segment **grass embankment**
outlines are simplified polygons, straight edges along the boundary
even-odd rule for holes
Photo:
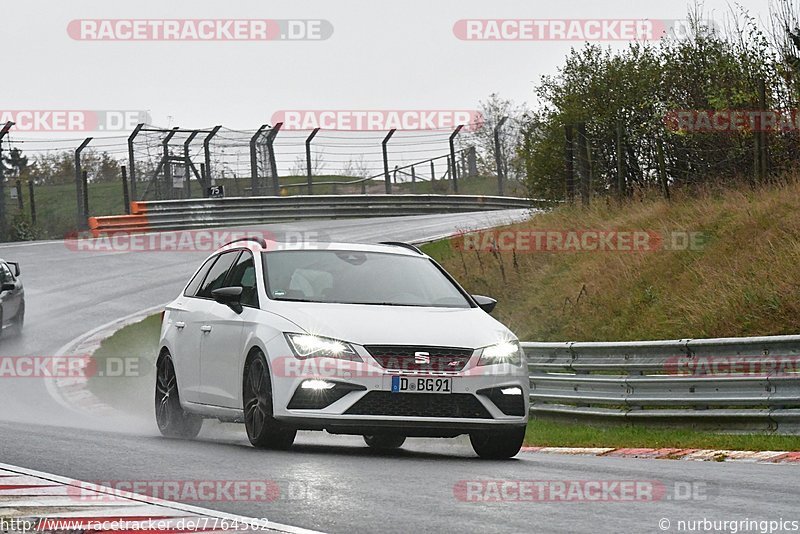
[[[136,414],[145,414],[153,411],[155,379],[155,359],[158,353],[158,345],[160,329],[160,314],[156,314],[141,321],[122,328],[113,335],[103,341],[92,357],[98,362],[95,368],[104,371],[107,376],[92,376],[87,386],[102,402],[123,411]],[[121,376],[120,369],[131,370]]]
[[[611,341],[673,338],[792,334],[800,333],[800,211],[797,207],[800,183],[750,190],[681,195],[670,203],[657,197],[622,204],[598,199],[592,207],[564,206],[507,229],[522,231],[629,230],[656,232],[666,236],[683,232],[702,232],[702,245],[694,250],[659,250],[648,252],[595,251],[575,252],[494,253],[457,250],[456,239],[427,245],[425,249],[445,266],[470,292],[490,295],[500,300],[494,315],[526,341]]]

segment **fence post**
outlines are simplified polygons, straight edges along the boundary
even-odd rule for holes
[[[169,148],[169,144],[173,137],[178,133],[179,127],[174,127],[167,135],[162,143],[163,149],[164,172],[165,180],[165,187],[168,199],[173,199],[172,169],[172,163]],[[157,193],[161,191],[157,187],[156,188]],[[159,184],[156,181],[156,186]]]
[[[569,125],[565,125],[565,176],[566,196],[569,203],[574,201],[575,188],[574,159],[574,145],[573,126],[568,124]]]
[[[435,181],[436,177],[435,176],[435,163],[433,159],[432,158],[430,162],[431,172],[431,180],[432,182]]]
[[[36,211],[34,191],[34,181],[32,177],[29,177],[28,181],[28,185],[30,201],[31,224],[34,225],[36,224]]]
[[[17,199],[18,209],[20,212],[24,211],[24,203],[22,191],[22,185],[21,180],[18,175],[15,179],[15,187],[17,194]]]
[[[658,167],[659,176],[663,193],[666,200],[670,201],[670,194],[664,154],[663,141],[659,139],[656,146],[657,151]]]
[[[463,124],[459,124],[450,136],[448,140],[450,147],[450,178],[453,182],[453,193],[458,194],[458,162],[456,162],[455,138],[464,126]]]
[[[475,146],[471,146],[468,150],[467,156],[468,174],[469,177],[477,177],[478,173],[477,162],[477,155]]]
[[[590,202],[589,195],[589,173],[587,157],[587,147],[586,128],[585,123],[578,123],[577,128],[577,139],[576,148],[578,153],[577,158],[581,201],[583,205],[588,206]]]
[[[267,141],[268,153],[271,170],[271,185],[272,193],[275,197],[280,195],[280,188],[278,171],[274,147],[274,141],[283,125],[282,122],[274,125],[274,126],[267,135]]]
[[[416,194],[416,179],[415,168],[412,164],[411,169],[411,176],[412,184],[411,191],[412,189],[412,194]]]
[[[501,150],[500,135],[500,131],[502,127],[508,119],[508,117],[502,117],[494,129],[493,135],[494,139],[494,146],[498,184],[498,193],[500,196],[504,196],[505,188],[504,169]]]
[[[307,176],[307,189],[308,195],[312,195],[313,189],[312,168],[311,147],[311,143],[321,128],[318,127],[313,130],[306,140],[305,144],[306,152]]]
[[[623,143],[623,125],[621,120],[618,120],[616,130],[616,148],[617,170],[617,181],[616,190],[619,200],[626,196],[626,186],[625,169]],[[663,150],[663,148],[659,143],[659,150]],[[663,151],[660,155],[663,157]]]
[[[200,166],[200,171],[201,181],[203,185],[204,190],[203,192],[203,196],[206,197],[208,193],[207,194],[207,189],[205,184],[207,183],[207,175],[206,170],[205,163],[201,163]]]
[[[83,208],[84,217],[84,221],[88,222],[89,212],[88,187],[88,171],[83,171],[82,174]]]
[[[144,123],[140,123],[135,128],[128,140],[128,154],[130,174],[130,193],[134,201],[137,197],[136,179],[135,170],[135,162],[134,143],[135,139],[145,125]]]
[[[250,141],[250,156],[251,178],[251,196],[258,196],[260,192],[260,183],[258,173],[257,143],[264,130],[270,126],[266,124],[260,126],[256,132],[252,137]]]
[[[191,198],[191,173],[193,169],[190,154],[190,146],[200,131],[196,130],[192,132],[184,143],[184,155],[185,177],[185,185],[186,191],[185,198]]]
[[[14,122],[8,121],[0,130],[0,240],[5,241],[6,239],[6,218],[5,213],[6,209],[5,202],[5,179],[4,164],[2,158],[2,140],[15,124]]]
[[[386,149],[387,144],[397,130],[398,129],[392,128],[383,140],[381,144],[381,148],[383,151],[383,178],[386,184],[386,194],[391,196],[392,192],[392,179],[389,175],[389,154]]]
[[[762,113],[761,127],[759,132],[757,134],[760,138],[760,152],[759,156],[761,176],[760,177],[762,182],[765,181],[769,173],[768,141],[767,132],[764,126],[763,121],[764,113]],[[759,79],[758,87],[759,97],[759,107],[762,112],[766,112],[766,89],[764,79]]]
[[[126,214],[129,215],[131,211],[130,204],[129,190],[128,183],[127,174],[127,170],[125,166],[121,166],[121,171],[123,194],[123,200]],[[33,200],[31,194],[31,202]]]
[[[221,124],[213,128],[203,141],[204,151],[204,161],[205,169],[203,184],[203,196],[208,197],[208,189],[211,184],[211,169],[210,146],[211,141],[221,128]]]
[[[92,140],[93,138],[89,137],[84,140],[75,152],[75,174],[76,188],[77,214],[76,221],[78,230],[84,230],[88,228],[87,223],[88,212],[84,212],[85,205],[84,198],[88,198],[88,194],[84,194],[82,183],[83,175],[81,167],[81,153]]]

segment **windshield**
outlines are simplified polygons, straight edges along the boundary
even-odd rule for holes
[[[426,258],[383,253],[324,250],[280,251],[264,253],[265,279],[268,295],[274,300],[298,301],[351,304],[467,308],[471,307],[466,298],[432,261]]]

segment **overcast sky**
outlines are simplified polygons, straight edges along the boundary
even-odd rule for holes
[[[249,0],[138,0],[129,3],[116,0],[2,0],[3,29],[0,37],[4,58],[3,109],[116,109],[149,110],[154,123],[198,127],[219,124],[248,130],[269,121],[274,111],[289,109],[469,109],[493,91],[517,101],[533,103],[532,88],[541,75],[555,72],[573,42],[463,42],[454,36],[453,23],[463,18],[524,18],[547,19],[579,18],[684,19],[688,5],[678,1],[651,0],[607,1],[571,0],[540,2],[529,0],[408,0],[392,2],[384,0],[303,0],[289,1]],[[172,19],[176,18],[325,19],[333,25],[333,35],[324,41],[210,42],[112,42],[71,40],[66,29],[72,19]],[[764,19],[768,16],[768,0],[739,0],[755,15]],[[705,9],[720,19],[728,9],[727,1],[708,0]]]

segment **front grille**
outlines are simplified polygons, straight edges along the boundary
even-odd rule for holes
[[[443,347],[407,346],[384,346],[372,345],[365,347],[370,354],[383,368],[406,371],[431,371],[450,372],[463,370],[474,351],[471,349]]]
[[[374,391],[367,394],[347,410],[346,414],[353,415],[397,416],[416,417],[451,418],[480,419],[492,419],[491,415],[474,395],[470,394],[394,393],[384,391]]]
[[[477,392],[480,395],[484,395],[500,409],[505,415],[514,416],[525,416],[525,401],[523,395],[506,395],[501,392],[505,387],[494,388],[481,390]]]

